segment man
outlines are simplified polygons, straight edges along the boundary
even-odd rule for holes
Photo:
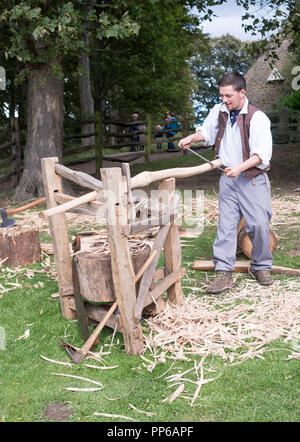
[[[189,148],[192,142],[203,142],[207,145],[215,145],[216,156],[220,157],[224,166],[229,169],[226,173],[222,173],[219,185],[219,221],[217,235],[213,247],[213,259],[216,275],[212,283],[208,284],[207,291],[215,294],[234,287],[232,273],[235,265],[237,241],[237,226],[243,215],[247,225],[247,233],[253,245],[252,251],[251,272],[261,285],[271,285],[273,281],[271,271],[273,260],[270,248],[269,223],[272,215],[270,183],[266,171],[269,167],[272,151],[272,138],[270,128],[270,121],[265,114],[249,102],[245,94],[246,84],[244,77],[236,72],[229,72],[219,81],[219,90],[222,102],[214,106],[202,126],[196,129],[195,133],[179,141],[179,148]]]
[[[132,123],[139,120],[140,114],[139,116],[139,112],[134,112],[132,115],[130,122]],[[139,130],[139,129],[138,125],[131,125],[129,128],[129,133],[135,132]],[[135,143],[139,141],[139,135],[137,134],[133,134],[131,138],[131,142]],[[135,144],[130,147],[130,151],[133,152],[137,151],[137,144]]]
[[[177,131],[175,130],[179,128],[179,125],[176,118],[174,113],[172,112],[168,112],[166,116],[165,123],[162,130],[167,130],[174,129],[174,131],[168,132],[166,134],[167,139],[173,138],[176,135]],[[172,141],[168,141],[168,150],[174,150],[175,148],[174,142]]]

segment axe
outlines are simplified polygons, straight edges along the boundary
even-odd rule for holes
[[[41,204],[46,201],[46,200],[45,196],[41,198],[21,207],[10,209],[5,209],[7,208],[0,209],[0,215],[2,219],[1,229],[2,228],[15,226],[17,224],[16,223],[15,219],[9,218],[8,219],[8,215],[10,215],[15,214],[30,208],[38,205]]]

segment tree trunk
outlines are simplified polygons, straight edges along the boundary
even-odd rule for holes
[[[91,90],[90,69],[90,64],[89,53],[85,51],[81,51],[80,59],[80,63],[83,71],[83,75],[79,76],[79,94],[80,98],[81,118],[82,120],[86,120],[94,117],[94,102]],[[89,146],[95,144],[95,136],[86,138],[82,138],[81,142],[82,146]],[[81,133],[86,134],[94,132],[94,124],[87,124],[82,126]],[[84,35],[84,43],[86,48],[90,47],[89,46],[89,39],[87,29]]]
[[[41,168],[41,158],[48,157],[58,156],[61,163],[62,157],[63,131],[63,79],[59,79],[55,77],[50,63],[34,71],[30,72],[28,79],[28,96],[27,119],[27,137],[24,155],[24,170],[14,195],[14,200],[25,200],[42,196],[44,192]]]

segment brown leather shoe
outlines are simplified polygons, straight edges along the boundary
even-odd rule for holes
[[[273,278],[270,271],[266,270],[251,270],[250,273],[256,278],[260,285],[265,286],[269,286],[273,284],[274,282]]]
[[[213,294],[218,294],[228,289],[232,289],[235,285],[233,281],[232,275],[232,271],[216,271],[216,275],[213,281],[207,286],[206,291]]]

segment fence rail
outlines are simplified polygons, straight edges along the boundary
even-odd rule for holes
[[[0,135],[0,140],[7,138],[4,142],[0,145],[0,151],[1,157],[3,151],[8,151],[8,156],[0,159],[0,168],[10,166],[10,172],[0,176],[0,183],[12,176],[16,177],[15,183],[17,184],[19,180],[21,173],[21,150],[20,135],[18,119],[19,118],[13,117],[9,121],[9,125]],[[10,139],[9,142],[7,139]]]
[[[76,163],[96,160],[96,175],[98,176],[104,158],[111,161],[132,161],[144,155],[146,161],[150,161],[152,148],[162,141],[176,141],[186,136],[192,131],[191,122],[203,119],[204,114],[197,116],[184,116],[178,120],[180,128],[164,130],[160,132],[164,137],[171,132],[177,133],[166,140],[154,138],[157,131],[152,123],[152,116],[148,113],[145,121],[125,122],[105,117],[98,111],[93,118],[82,120],[64,122],[64,143],[63,156],[79,153],[95,152],[93,157],[79,159]],[[18,182],[22,169],[21,160],[21,149],[19,124],[17,118],[11,118],[7,128],[0,133],[0,169],[10,165],[10,171],[5,174],[0,175],[0,183],[12,176],[16,176],[16,182]],[[285,109],[267,114],[271,121],[271,129],[274,143],[300,142],[300,113],[292,113]],[[71,147],[66,145],[72,140],[80,140],[95,136],[95,144],[88,146],[81,146]],[[137,152],[123,152],[124,148],[143,145],[145,150]],[[94,130],[90,133],[82,133],[83,125],[94,124]],[[119,151],[119,156],[104,154],[104,149]],[[133,126],[145,126],[144,130],[128,132],[128,129]],[[80,133],[67,133],[67,129],[76,129],[80,129]],[[134,136],[142,136],[144,140],[132,141]],[[64,164],[73,164],[77,161],[70,160]],[[119,127],[119,132],[111,130]]]

